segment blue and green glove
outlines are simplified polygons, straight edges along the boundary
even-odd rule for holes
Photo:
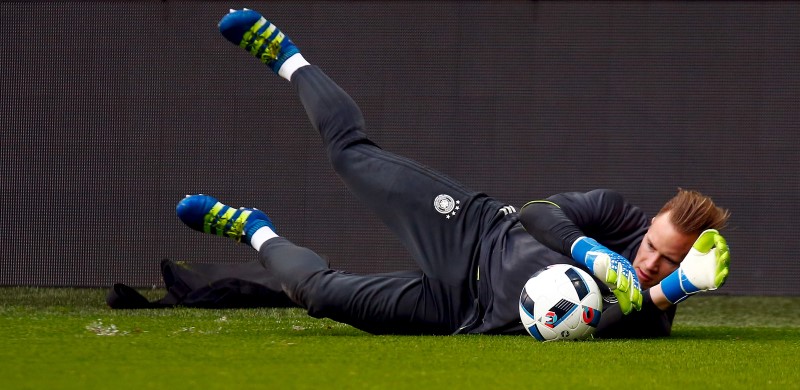
[[[620,308],[624,314],[629,314],[633,309],[640,310],[643,298],[640,283],[633,267],[629,261],[622,256],[600,244],[596,240],[584,236],[576,240],[572,245],[571,252],[573,259],[583,264],[608,286],[617,298]]]
[[[723,285],[728,276],[730,259],[729,249],[725,239],[717,230],[710,229],[701,233],[689,252],[677,269],[660,282],[661,289],[669,302],[676,305],[690,296],[700,291],[714,290]]]

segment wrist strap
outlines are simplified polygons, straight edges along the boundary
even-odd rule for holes
[[[591,238],[584,236],[582,236],[575,241],[572,245],[571,250],[571,254],[574,259],[582,264],[586,265],[586,254],[593,249],[600,245],[597,241]]]
[[[663,279],[660,283],[663,292],[666,298],[670,303],[675,304],[681,302],[699,290],[685,278],[683,276],[682,270],[679,268]]]

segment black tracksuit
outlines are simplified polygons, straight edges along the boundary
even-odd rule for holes
[[[353,100],[317,67],[307,66],[295,71],[292,81],[313,125],[319,132],[334,168],[354,195],[377,215],[400,240],[418,265],[418,270],[378,275],[356,275],[330,269],[322,258],[307,248],[299,247],[282,237],[271,239],[261,247],[260,258],[267,270],[279,280],[285,293],[312,316],[329,318],[375,334],[525,333],[518,316],[518,298],[525,281],[541,267],[556,263],[576,264],[567,254],[574,235],[582,232],[629,259],[634,255],[647,228],[648,220],[639,209],[629,205],[617,194],[606,190],[555,195],[549,199],[562,207],[538,204],[525,207],[520,213],[485,194],[467,189],[457,182],[416,162],[383,150],[366,138],[362,114]],[[653,305],[646,293],[644,309],[623,318],[617,306],[607,304],[596,336],[658,336],[668,334],[675,311],[662,312]],[[520,219],[537,232],[527,233]],[[621,210],[625,216],[614,214]]]

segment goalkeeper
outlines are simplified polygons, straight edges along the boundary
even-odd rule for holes
[[[651,220],[640,209],[627,203],[619,194],[609,190],[559,194],[545,200],[529,202],[518,211],[482,193],[469,190],[453,180],[418,163],[383,150],[365,136],[363,116],[354,101],[316,66],[310,66],[290,39],[257,12],[246,10],[232,11],[219,22],[220,32],[231,42],[246,49],[294,86],[314,128],[318,131],[335,170],[355,196],[365,204],[397,235],[420,269],[381,275],[356,275],[330,269],[320,256],[279,236],[266,214],[256,209],[232,208],[207,195],[188,196],[177,205],[178,217],[192,229],[242,240],[256,249],[265,268],[280,281],[284,294],[314,317],[326,317],[375,334],[525,333],[518,315],[518,297],[526,280],[541,268],[558,263],[574,264],[592,273],[600,282],[607,300],[596,337],[652,337],[669,335],[676,304],[695,292],[719,288],[727,276],[729,258],[725,241],[717,230],[725,226],[729,213],[698,192],[682,190]]]

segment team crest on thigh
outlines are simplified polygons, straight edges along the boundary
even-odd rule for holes
[[[445,194],[441,194],[435,197],[434,203],[434,207],[436,211],[446,216],[447,220],[455,216],[460,208],[460,200],[455,200],[452,196]]]

